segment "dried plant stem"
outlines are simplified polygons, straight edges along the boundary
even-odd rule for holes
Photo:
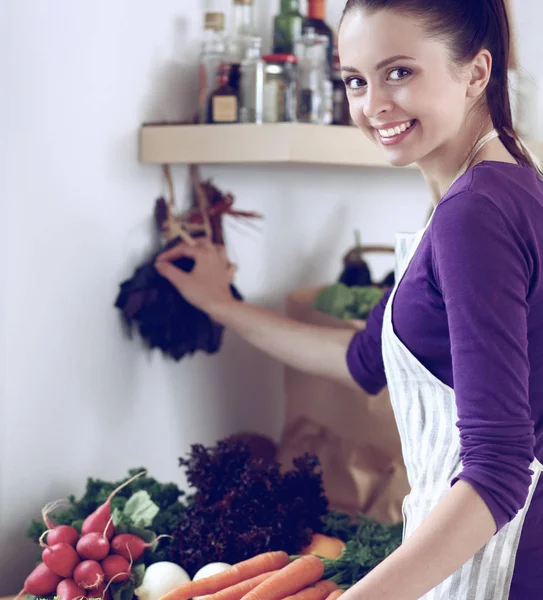
[[[197,199],[200,212],[202,217],[205,235],[208,239],[212,239],[212,229],[208,213],[209,207],[209,201],[203,189],[199,175],[199,169],[197,165],[190,165],[190,174],[192,183]]]
[[[169,207],[167,218],[164,224],[165,233],[168,241],[171,241],[179,237],[189,246],[195,246],[196,243],[190,234],[180,222],[176,220],[174,216],[175,200],[175,192],[169,164],[163,164],[163,172],[168,188],[169,194],[168,209]]]

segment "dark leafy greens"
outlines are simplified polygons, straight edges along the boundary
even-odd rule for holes
[[[189,459],[180,458],[180,465],[186,468],[188,482],[195,489],[174,533],[174,540],[171,546],[170,558],[184,567],[191,576],[205,564],[217,561],[233,564],[266,551],[281,549],[292,555],[309,543],[312,533],[322,530],[322,518],[326,515],[328,503],[324,493],[318,457],[306,454],[294,460],[294,469],[281,473],[279,462],[265,464],[252,456],[248,445],[242,441],[222,440],[213,449],[194,444]]]

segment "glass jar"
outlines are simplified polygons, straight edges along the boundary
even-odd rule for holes
[[[296,121],[297,109],[298,58],[293,54],[271,54],[263,57],[265,64],[264,89],[264,122],[291,122]]]

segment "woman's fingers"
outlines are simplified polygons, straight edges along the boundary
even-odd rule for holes
[[[180,289],[188,275],[183,271],[174,266],[173,264],[167,261],[158,261],[155,265],[155,269],[161,276],[165,278],[176,287]]]
[[[204,250],[208,250],[213,248],[213,244],[206,238],[196,238],[194,246],[190,246],[182,242],[158,255],[156,261],[173,261],[183,257],[195,258]]]
[[[198,246],[189,246],[183,243],[181,243],[173,247],[158,255],[155,262],[168,262],[176,260],[180,258],[185,257],[193,258],[198,254],[199,250]]]

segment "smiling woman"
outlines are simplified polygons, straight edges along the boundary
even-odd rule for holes
[[[433,194],[435,207],[426,228],[405,240],[405,253],[398,257],[397,285],[370,316],[365,330],[354,335],[347,353],[350,372],[362,387],[375,393],[387,383],[398,427],[411,490],[404,503],[404,545],[344,595],[345,600],[400,598],[404,600],[538,600],[543,588],[543,540],[537,531],[543,515],[543,395],[543,358],[537,348],[543,347],[543,284],[543,184],[539,161],[528,151],[513,128],[507,81],[510,39],[505,0],[348,0],[339,31],[339,54],[352,117],[358,127],[381,148],[391,165],[418,164]],[[382,355],[381,366],[372,361],[378,347]]]

